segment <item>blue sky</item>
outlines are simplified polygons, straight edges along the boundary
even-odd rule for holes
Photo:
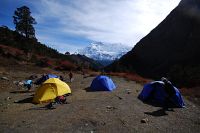
[[[109,43],[121,43],[133,47],[141,39],[146,35],[162,21],[178,4],[181,0],[0,0],[0,25],[5,25],[14,30],[15,28],[12,17],[16,8],[20,7],[24,5],[28,6],[33,14],[31,14],[36,20],[38,24],[34,25],[36,32],[36,38],[41,42],[45,44],[58,50],[59,52],[64,53],[68,51],[72,53],[79,49],[87,46],[93,42],[100,42],[98,41]]]

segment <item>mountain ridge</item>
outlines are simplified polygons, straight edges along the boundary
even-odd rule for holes
[[[88,46],[82,49],[78,50],[77,54],[78,53],[81,54],[93,59],[102,63],[103,62],[107,62],[104,64],[108,64],[119,58],[126,53],[131,50],[131,47],[129,46],[124,45],[120,43],[114,43],[114,44],[99,42],[96,42],[92,43]]]
[[[157,79],[163,76],[166,76],[173,80],[175,83],[183,85],[192,85],[199,84],[200,74],[200,61],[197,59],[200,58],[200,37],[199,39],[200,31],[200,2],[195,0],[182,0],[176,8],[155,28],[146,36],[137,43],[134,48],[111,65],[106,68],[107,70],[112,71],[133,71],[138,73],[143,76],[152,78]]]

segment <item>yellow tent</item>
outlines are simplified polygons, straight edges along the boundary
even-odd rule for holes
[[[65,94],[71,93],[71,89],[69,87],[66,83],[62,81],[57,78],[51,78],[47,80],[46,80],[37,90],[34,96],[33,101],[35,103],[39,103],[53,100],[54,99],[58,96],[61,96]]]

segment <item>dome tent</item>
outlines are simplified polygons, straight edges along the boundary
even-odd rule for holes
[[[164,82],[160,81],[155,81],[144,85],[144,87],[141,93],[140,93],[138,97],[141,101],[145,102],[149,103],[147,102],[152,102],[153,104],[156,103],[154,104],[164,105],[165,99],[167,95],[167,94],[164,89]],[[178,89],[174,86],[173,87],[176,93],[175,94],[170,100],[170,101],[173,105],[171,106],[176,107],[180,107],[180,108],[185,106],[184,102],[180,93]]]
[[[97,76],[92,82],[90,88],[92,91],[111,91],[115,89],[116,87],[111,78],[110,78],[106,76]]]
[[[69,87],[66,83],[62,81],[57,78],[51,78],[47,80],[37,89],[33,99],[33,103],[40,103],[53,100],[54,99],[58,96],[60,96],[71,93],[71,89]]]

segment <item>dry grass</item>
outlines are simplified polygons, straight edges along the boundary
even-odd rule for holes
[[[180,90],[183,95],[188,96],[199,98],[200,98],[200,87],[195,87],[191,88],[181,88]]]
[[[153,80],[144,78],[137,74],[133,73],[118,73],[110,72],[112,73],[107,73],[107,75],[114,76],[122,77],[128,79],[126,80],[136,81],[138,83],[144,84],[152,81]]]
[[[200,105],[200,87],[195,87],[191,88],[181,88],[180,90],[182,95],[183,95],[188,99],[194,103],[198,105]]]
[[[98,72],[92,71],[88,69],[84,71],[86,72],[85,73],[92,77],[95,76],[97,76],[101,74],[102,73]]]
[[[0,44],[0,49],[2,49],[3,50],[5,54],[9,54],[8,53],[14,56],[19,55],[17,56],[22,55],[25,53],[23,51],[16,48],[11,47],[3,45]]]
[[[154,80],[144,78],[137,74],[133,73],[120,73],[114,72],[106,73],[96,72],[88,70],[84,70],[86,71],[84,72],[90,76],[106,75],[113,76],[122,77],[128,80],[132,81],[136,81],[138,83],[144,84],[150,82]]]

